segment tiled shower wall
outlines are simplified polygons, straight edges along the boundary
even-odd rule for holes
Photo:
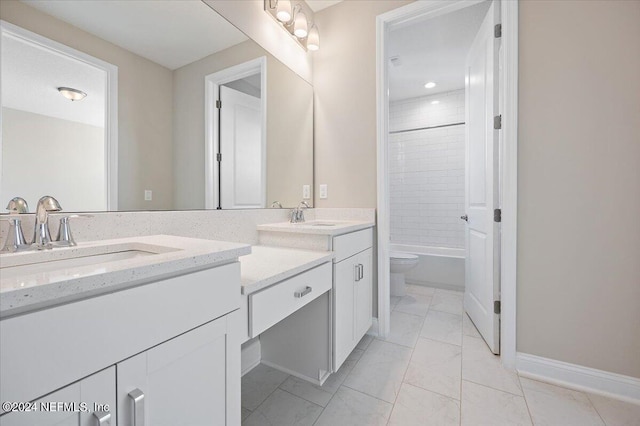
[[[464,214],[465,125],[390,134],[390,178],[391,242],[397,244],[458,248],[464,248],[464,223],[459,217]],[[390,106],[390,131],[403,130],[465,122],[465,93],[463,89],[434,95],[393,102]],[[433,100],[440,102],[432,105]]]

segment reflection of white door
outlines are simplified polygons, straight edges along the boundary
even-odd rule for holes
[[[494,210],[498,205],[498,131],[494,129],[494,116],[498,116],[498,54],[499,38],[494,38],[494,26],[497,21],[498,8],[494,1],[489,9],[469,52],[466,64],[466,184],[465,205],[468,222],[466,233],[466,277],[464,301],[465,309],[492,351],[499,354],[499,314],[494,312],[494,302],[499,300],[499,226],[494,220]]]
[[[220,165],[220,192],[221,208],[226,209],[257,208],[265,207],[266,194],[264,193],[263,174],[263,153],[261,129],[261,122],[262,116],[260,99],[243,93],[225,86],[220,86],[220,98],[222,106],[220,113],[220,151],[222,158]]]

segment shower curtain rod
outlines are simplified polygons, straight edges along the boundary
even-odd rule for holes
[[[457,123],[447,124],[434,126],[418,128],[402,130],[390,131],[389,134],[395,134],[409,132],[432,129],[448,127],[454,126],[463,125],[466,123],[464,122],[459,122]]]

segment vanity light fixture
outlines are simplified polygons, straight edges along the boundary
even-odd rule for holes
[[[439,100],[435,100],[431,102],[432,105],[436,105],[440,103],[440,102]]]
[[[313,14],[312,10],[302,3],[296,3],[292,0],[264,0],[265,11],[271,16],[288,32],[292,35],[294,39],[306,50],[315,51],[319,49],[320,44],[320,40],[318,28],[308,16]]]
[[[61,95],[68,99],[72,101],[79,101],[85,98],[87,95],[86,93],[81,91],[77,89],[66,87],[58,87],[57,89]]]
[[[430,89],[435,87],[436,85],[436,83],[434,82],[427,82],[424,86],[425,88]]]

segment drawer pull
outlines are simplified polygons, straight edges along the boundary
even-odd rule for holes
[[[111,413],[104,411],[100,410],[93,413],[96,423],[94,423],[98,426],[110,426],[111,424]]]
[[[145,395],[141,390],[136,388],[128,394],[128,395],[132,402],[133,414],[133,426],[144,426],[145,422],[144,415],[145,410],[144,407],[144,401]]]
[[[312,292],[312,287],[308,286],[306,286],[306,288],[302,291],[296,291],[294,294],[296,298],[301,298],[308,294]]]
[[[362,280],[364,277],[364,268],[362,264],[359,264],[359,272],[360,270],[359,280]]]

